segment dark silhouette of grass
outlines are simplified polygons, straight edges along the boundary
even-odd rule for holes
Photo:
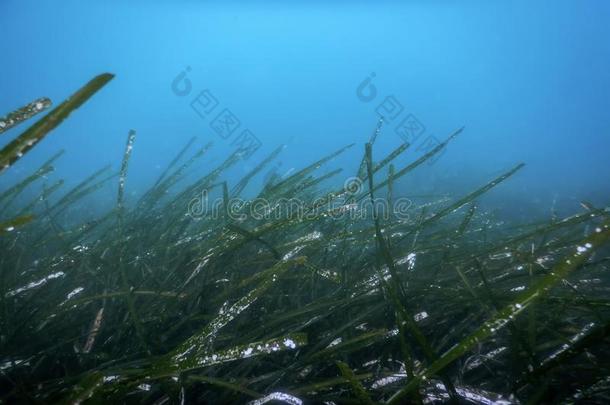
[[[0,368],[0,397],[3,402],[130,402],[263,403],[270,400],[343,403],[468,402],[500,399],[525,402],[608,401],[610,313],[607,242],[610,237],[608,211],[588,205],[583,214],[526,225],[499,223],[475,201],[519,171],[522,163],[457,200],[414,208],[410,218],[370,211],[365,216],[336,215],[350,203],[397,198],[396,181],[442,151],[461,129],[435,149],[409,163],[407,144],[375,163],[372,140],[367,144],[357,176],[362,182],[362,189],[325,191],[341,171],[320,172],[333,158],[349,149],[344,147],[287,177],[263,185],[256,198],[267,202],[267,217],[251,216],[255,200],[232,207],[231,200],[240,196],[252,180],[281,153],[281,146],[233,185],[222,177],[242,156],[239,150],[205,174],[193,173],[193,162],[205,158],[210,144],[187,156],[196,141],[191,139],[142,198],[132,204],[124,198],[129,187],[128,164],[132,154],[137,155],[135,132],[130,132],[119,174],[111,173],[107,166],[64,193],[62,181],[45,190],[31,203],[19,205],[17,195],[39,183],[60,154],[54,156],[24,180],[0,193]],[[11,165],[113,77],[101,74],[0,151],[2,165]],[[62,223],[62,214],[118,176],[117,204],[98,218],[84,218],[79,225]],[[189,203],[204,190],[221,194],[221,214],[187,215]],[[277,215],[285,201],[297,199],[302,203],[298,215]]]

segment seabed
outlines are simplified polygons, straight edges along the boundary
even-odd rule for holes
[[[386,156],[374,156],[376,133],[362,149],[350,145],[288,176],[270,178],[251,199],[243,197],[245,188],[283,151],[281,145],[235,185],[222,177],[246,153],[239,149],[205,174],[193,173],[192,165],[206,159],[210,144],[192,152],[195,141],[189,142],[139,200],[126,202],[130,155],[137,150],[136,132],[129,131],[119,173],[106,166],[67,191],[62,181],[42,186],[42,192],[29,202],[21,202],[24,190],[40,185],[62,153],[57,153],[24,180],[0,192],[0,397],[2,403],[289,403],[365,404],[438,403],[565,403],[610,401],[610,304],[608,268],[609,210],[584,203],[581,214],[524,224],[502,222],[476,205],[479,199],[522,169],[521,163],[469,193],[449,201],[432,199],[410,206],[410,216],[394,210],[402,196],[394,183],[443,151],[461,129],[424,155],[412,160],[408,143]],[[98,76],[0,150],[0,166],[4,172],[114,77],[108,73]],[[111,183],[117,186],[116,204],[104,214],[65,225],[61,218]],[[50,99],[42,98],[0,119],[0,134],[51,107]],[[357,173],[345,175],[341,169],[323,172],[334,156],[350,152],[362,162]],[[187,210],[204,190],[219,201],[215,210]],[[286,201],[298,203],[298,210],[287,210]],[[341,187],[346,176],[353,180],[349,187]]]

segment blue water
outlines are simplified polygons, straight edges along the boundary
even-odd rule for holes
[[[139,196],[192,135],[198,137],[197,146],[212,141],[215,147],[197,168],[202,173],[220,163],[233,148],[240,132],[249,129],[262,146],[230,173],[229,183],[236,180],[279,144],[288,144],[275,167],[282,173],[305,165],[349,143],[357,145],[334,164],[346,169],[345,176],[352,176],[360,161],[363,146],[377,125],[378,111],[385,111],[386,121],[374,150],[377,161],[403,141],[396,129],[405,117],[413,116],[424,129],[408,153],[396,162],[399,168],[424,153],[430,142],[443,139],[463,125],[465,130],[433,165],[425,165],[401,183],[402,191],[462,195],[522,161],[528,165],[507,183],[494,190],[491,199],[504,212],[536,210],[547,213],[553,202],[564,211],[577,210],[581,199],[607,205],[610,195],[610,113],[610,3],[606,1],[393,1],[377,2],[317,1],[217,2],[195,1],[89,1],[3,0],[0,5],[0,70],[0,115],[42,96],[49,96],[56,105],[94,76],[105,71],[116,74],[115,79],[2,177],[2,188],[28,174],[59,148],[67,150],[50,178],[62,178],[73,184],[107,163],[118,169],[129,129],[138,131],[127,184],[129,199]],[[241,124],[226,140],[210,127],[213,118],[227,108]],[[216,109],[202,119],[190,105],[206,89],[217,102]],[[192,89],[180,97],[171,83],[184,71]],[[25,129],[23,125],[0,137],[3,146]],[[358,87],[374,75],[368,86]]]

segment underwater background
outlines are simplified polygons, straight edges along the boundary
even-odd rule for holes
[[[516,178],[493,194],[512,200],[501,208],[507,211],[547,213],[553,201],[565,212],[573,212],[581,199],[603,204],[608,201],[610,129],[610,50],[609,3],[602,1],[460,1],[418,1],[346,2],[258,1],[254,2],[164,1],[100,2],[2,1],[2,64],[0,110],[6,111],[44,94],[54,100],[66,98],[80,83],[105,70],[118,76],[111,86],[29,155],[10,176],[17,179],[51,153],[63,148],[68,154],[56,165],[68,183],[79,179],[64,173],[83,173],[117,161],[128,128],[139,132],[138,147],[131,162],[130,193],[142,193],[178,149],[193,135],[201,142],[214,141],[216,157],[236,147],[209,127],[212,120],[221,109],[228,108],[242,123],[233,136],[248,128],[261,142],[258,158],[281,144],[287,144],[278,169],[282,174],[346,144],[366,141],[377,125],[377,107],[392,95],[403,112],[385,126],[376,148],[384,155],[403,141],[395,128],[411,113],[426,130],[414,144],[419,147],[430,135],[441,141],[457,128],[467,127],[435,164],[417,173],[418,185],[436,193],[460,191],[521,161],[528,165]],[[191,108],[190,102],[206,89],[219,101],[218,110],[204,119]],[[188,67],[192,94],[181,97],[172,92],[172,81]],[[373,73],[377,98],[365,103],[357,97],[357,87]],[[356,168],[359,161],[346,156],[339,165]],[[235,169],[245,171],[254,164],[247,160]]]
[[[610,57],[610,3],[603,1],[247,1],[91,1],[3,0],[0,4],[0,318],[0,403],[292,404],[467,404],[606,403],[610,402]]]

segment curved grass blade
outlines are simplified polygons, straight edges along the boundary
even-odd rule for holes
[[[213,144],[210,142],[200,149],[188,160],[177,169],[169,175],[163,176],[159,179],[164,179],[147,191],[142,197],[138,203],[141,212],[145,213],[151,209],[155,204],[160,199],[166,194],[168,190],[183,178],[184,172],[208,151]],[[178,155],[174,160],[180,159]]]
[[[269,269],[261,281],[259,285],[227,309],[221,309],[217,317],[213,320],[200,332],[194,335],[188,339],[175,350],[171,356],[172,363],[179,368],[181,364],[191,362],[193,358],[199,356],[207,351],[210,344],[216,337],[220,330],[248,308],[252,304],[274,284],[278,277],[286,271],[291,265],[298,264],[303,262],[303,258],[297,258],[290,260],[281,262]]]
[[[304,386],[295,387],[289,390],[296,394],[306,394],[312,392],[318,392],[339,385],[343,385],[351,383],[343,377],[339,376],[314,383]],[[354,379],[358,381],[369,379],[375,375],[372,373],[354,374]]]
[[[274,402],[278,401],[285,404],[292,405],[302,405],[303,401],[295,396],[281,392],[277,391],[269,394],[261,398],[248,402],[247,405],[261,405],[270,402],[274,401]]]
[[[227,226],[230,230],[239,234],[246,238],[247,241],[251,240],[256,241],[260,243],[268,249],[276,260],[280,260],[282,256],[272,245],[260,237],[253,233],[234,224],[228,224]]]
[[[281,337],[269,339],[264,341],[258,341],[240,345],[212,353],[204,353],[196,355],[185,361],[175,364],[171,367],[181,371],[185,371],[212,366],[224,363],[277,352],[285,350],[295,350],[307,344],[307,334],[303,333],[292,333]]]
[[[41,194],[36,197],[33,201],[26,205],[25,205],[23,209],[19,211],[19,215],[22,215],[33,210],[39,202],[47,201],[50,196],[62,186],[63,186],[64,182],[62,179],[60,179],[49,187],[47,189],[46,185],[43,185],[43,190]]]
[[[285,149],[286,145],[281,145],[273,151],[269,156],[262,161],[253,169],[236,184],[231,191],[231,195],[235,197],[239,195],[247,185],[251,179],[273,160],[277,157],[281,151]]]
[[[373,211],[373,216],[375,224],[375,231],[378,249],[380,253],[380,261],[384,260],[391,276],[389,280],[385,283],[382,273],[378,270],[380,280],[384,283],[397,313],[400,327],[399,332],[401,336],[403,345],[403,354],[410,370],[414,370],[412,354],[412,349],[408,346],[403,327],[402,322],[406,324],[407,329],[421,347],[429,361],[433,361],[437,359],[437,355],[432,347],[414,320],[413,314],[408,311],[402,303],[406,301],[406,294],[404,290],[394,263],[387,240],[383,237],[378,214]],[[374,193],[372,148],[372,144],[366,144],[365,153],[368,178],[369,193],[371,201],[374,203]],[[439,374],[445,385],[452,400],[457,403],[457,395],[454,387],[449,378],[442,374]]]
[[[22,157],[26,153],[39,142],[51,131],[70,115],[70,113],[79,107],[104,86],[115,76],[108,73],[104,73],[94,78],[65,101],[11,142],[0,151],[0,174]]]
[[[136,134],[134,130],[130,130],[128,135],[124,154],[122,162],[119,176],[119,180],[117,202],[117,208],[119,212],[119,217],[121,217],[124,201],[124,191],[127,172],[129,161],[135,140],[135,136]]]
[[[463,206],[474,200],[500,183],[510,177],[523,167],[525,166],[522,162],[512,169],[475,191],[471,193],[454,203],[433,215],[419,224],[418,229],[421,229],[428,225],[457,210]]]
[[[384,118],[380,117],[376,125],[376,127],[368,142],[373,145],[377,138],[380,133],[384,123]],[[357,172],[356,177],[363,179],[365,175],[366,171],[366,155],[363,155]]]
[[[118,236],[120,240],[123,236],[123,231],[124,191],[129,161],[135,140],[135,130],[130,130],[128,134],[120,171],[117,199]],[[137,335],[140,341],[141,346],[150,354],[150,349],[145,337],[146,336],[137,310],[136,311],[135,301],[132,294],[127,294],[126,299],[129,313]],[[129,280],[123,258],[123,243],[120,248],[118,268],[121,278],[122,287],[124,291],[132,291],[133,289]]]
[[[301,180],[315,170],[321,167],[322,165],[341,154],[345,151],[353,146],[355,144],[350,144],[338,150],[308,166],[287,178],[270,187],[270,191],[274,193],[280,190]]]
[[[188,377],[189,381],[201,382],[227,389],[247,395],[254,398],[261,397],[262,395],[255,391],[249,389],[237,384],[228,382],[220,379],[206,376],[198,375],[192,375]]]
[[[63,195],[60,199],[50,210],[53,212],[59,209],[60,207],[69,205],[74,203],[74,201],[78,198],[74,197],[89,184],[101,175],[110,169],[111,165],[107,165],[86,178],[86,179],[82,181]]]
[[[164,356],[150,369],[122,370],[126,378],[132,380],[134,385],[144,381],[150,381],[175,376],[179,373],[222,364],[229,362],[276,353],[288,350],[296,350],[308,344],[307,333],[290,333],[283,336],[236,346],[221,351],[193,356],[187,362],[175,363],[168,356]],[[101,373],[95,372],[82,377],[82,382],[78,384],[68,403],[79,403],[84,400],[91,398],[98,393],[104,382],[109,380]],[[229,388],[242,392],[245,390],[233,386]],[[112,381],[118,381],[122,378],[113,378]],[[248,396],[255,391],[245,392]],[[219,379],[213,382],[218,383]],[[212,379],[207,381],[212,383]]]
[[[8,114],[7,116],[0,118],[0,134],[8,130],[22,122],[45,110],[53,104],[49,98],[44,97],[35,100],[28,104]]]
[[[353,392],[356,396],[361,404],[374,405],[374,403],[368,394],[365,388],[364,388],[351,369],[347,364],[341,361],[337,361],[336,364],[344,378],[348,381],[351,387]]]
[[[585,264],[594,251],[606,243],[610,238],[610,222],[606,222],[599,231],[586,238],[579,244],[553,268],[549,274],[532,287],[524,292],[513,302],[502,309],[492,318],[448,351],[440,358],[423,371],[415,375],[405,387],[393,395],[387,403],[391,404],[398,404],[423,381],[439,372],[472,349],[476,345],[492,336],[527,308],[531,304],[547,294],[551,289],[572,272]]]
[[[461,133],[464,129],[464,126],[453,133],[444,141],[438,145],[430,151],[412,163],[395,173],[391,180],[394,181],[402,177],[430,159],[440,152],[446,147],[448,143]],[[385,187],[389,183],[390,179],[388,179],[376,185],[373,191],[377,191],[379,189]],[[368,193],[365,193],[356,200],[360,201],[366,197]]]
[[[470,223],[475,213],[477,206],[474,200],[471,204],[471,206],[465,216],[459,227],[456,232],[458,236],[462,236]]]
[[[54,155],[44,163],[32,174],[20,182],[3,192],[0,196],[0,201],[8,197],[11,197],[2,210],[3,212],[7,208],[16,197],[31,184],[45,175],[53,171],[52,163],[61,156],[64,152],[64,150],[60,150],[59,152]]]
[[[168,165],[164,171],[161,174],[155,183],[152,188],[154,188],[161,183],[161,182],[166,176],[169,172],[182,158],[187,151],[195,141],[198,138],[192,137]]]
[[[375,173],[390,163],[410,147],[410,143],[403,143],[397,148],[393,151],[385,158],[380,162],[375,165],[373,169],[373,173]]]
[[[24,225],[32,221],[34,217],[31,215],[25,215],[0,223],[0,235],[7,234],[5,233],[12,232],[16,228]]]

